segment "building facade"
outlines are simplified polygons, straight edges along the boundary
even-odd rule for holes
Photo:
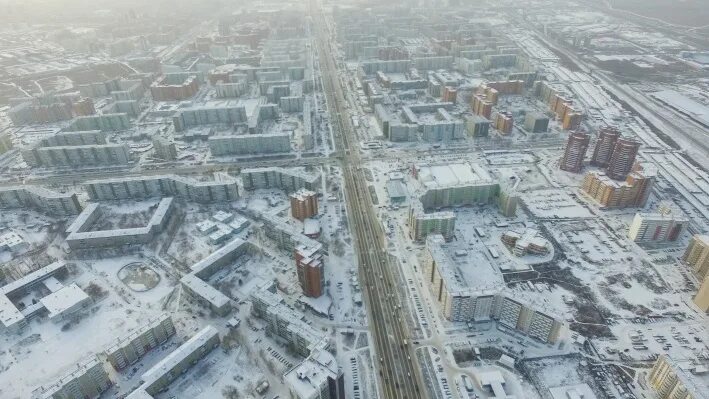
[[[291,215],[296,219],[303,221],[304,219],[313,217],[318,214],[318,201],[317,194],[312,191],[302,189],[289,196],[290,201]]]
[[[583,167],[583,163],[590,141],[590,137],[588,134],[581,132],[574,132],[569,135],[563,155],[560,161],[560,169],[568,172],[579,173]]]

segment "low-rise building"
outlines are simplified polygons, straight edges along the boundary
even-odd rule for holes
[[[249,168],[241,170],[241,175],[244,187],[247,190],[270,188],[279,188],[287,192],[291,192],[303,189],[314,191],[320,187],[321,183],[321,176],[316,173],[311,173],[292,168],[287,169],[278,167],[267,167],[263,168]]]
[[[142,227],[92,231],[88,230],[91,226],[101,215],[101,210],[97,203],[90,204],[67,229],[66,242],[71,249],[79,249],[109,247],[137,244],[144,244],[150,242],[154,236],[165,229],[174,210],[174,201],[171,197],[161,199],[146,226]]]
[[[141,399],[153,396],[166,388],[183,373],[218,346],[221,341],[218,330],[212,326],[208,326],[201,330],[147,371],[140,378],[141,384],[137,389],[126,397],[126,399]]]
[[[215,181],[200,181],[190,178],[173,175],[167,175],[143,177],[122,178],[88,181],[85,186],[91,200],[96,201],[132,199],[141,199],[155,197],[176,197],[188,201],[201,203],[224,202],[235,201],[240,197],[236,180],[226,175],[215,174]]]
[[[290,136],[288,133],[269,133],[267,134],[251,134],[210,137],[208,140],[211,152],[214,156],[235,155],[249,155],[279,153],[286,153],[291,151]]]
[[[89,358],[80,362],[69,372],[58,379],[50,385],[41,387],[33,392],[33,396],[38,399],[90,398],[89,399],[98,398],[101,394],[109,389],[112,383],[100,360],[95,355]]]
[[[82,209],[77,198],[76,194],[65,193],[61,193],[49,190],[42,187],[23,185],[25,186],[6,187],[0,188],[0,208],[28,208],[37,210],[48,214],[55,217],[59,216],[74,215],[80,213]]]
[[[148,321],[148,323],[131,332],[127,335],[118,339],[105,350],[106,358],[116,370],[121,370],[130,365],[136,362],[147,352],[162,344],[175,334],[175,329],[171,316],[164,314]]]

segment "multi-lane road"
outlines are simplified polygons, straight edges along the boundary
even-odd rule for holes
[[[354,233],[358,258],[360,278],[363,284],[368,312],[369,327],[374,340],[375,367],[378,371],[380,394],[385,398],[421,398],[426,396],[421,380],[419,367],[411,347],[410,337],[397,288],[399,284],[394,277],[386,248],[385,234],[375,213],[368,186],[360,165],[361,161],[348,107],[340,80],[335,58],[337,51],[321,7],[316,1],[311,1],[311,16],[314,23],[322,86],[329,112],[337,149],[343,154],[342,158],[346,200],[348,213]]]

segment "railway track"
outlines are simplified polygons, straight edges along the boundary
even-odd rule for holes
[[[318,55],[323,86],[337,148],[343,156],[342,160],[347,208],[355,236],[355,242],[358,258],[360,279],[363,285],[368,312],[370,330],[374,338],[375,366],[378,372],[381,397],[414,399],[425,397],[419,367],[412,350],[408,328],[402,312],[401,299],[398,294],[398,284],[393,276],[386,248],[385,234],[374,209],[365,178],[360,166],[361,161],[355,136],[342,87],[339,80],[334,58],[329,54],[331,50],[329,36],[323,25],[325,15],[317,13],[316,1],[311,1],[311,15],[317,23]]]

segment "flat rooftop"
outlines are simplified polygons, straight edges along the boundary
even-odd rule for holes
[[[474,163],[462,162],[461,163],[441,164],[429,164],[417,165],[418,171],[418,179],[428,188],[439,188],[457,186],[473,185],[492,184],[493,180],[489,173],[478,164]]]

